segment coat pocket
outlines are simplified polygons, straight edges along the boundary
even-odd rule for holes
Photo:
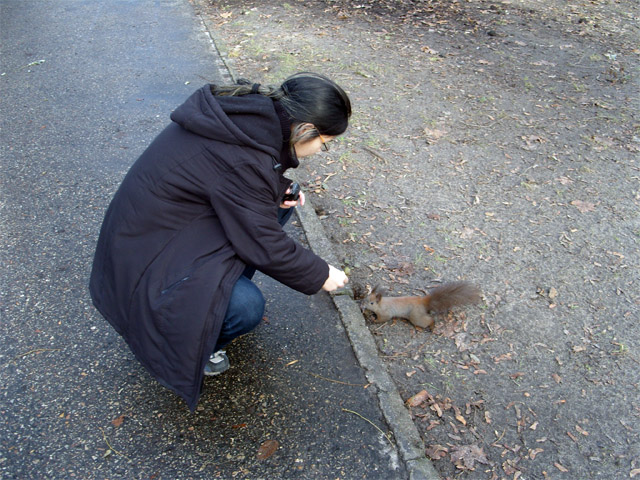
[[[193,321],[195,313],[194,308],[195,304],[198,300],[198,296],[199,290],[198,286],[194,281],[194,274],[192,272],[182,276],[177,280],[170,284],[160,291],[155,301],[155,325],[159,332],[171,339],[175,335],[181,335],[185,333],[181,331],[185,325]]]
[[[161,297],[169,294],[183,283],[190,279],[190,275],[187,275],[167,287],[160,292]]]

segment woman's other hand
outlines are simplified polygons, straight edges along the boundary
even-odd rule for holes
[[[335,268],[329,264],[329,276],[325,282],[322,288],[324,291],[330,292],[342,287],[344,287],[347,282],[348,284],[348,278],[344,272]]]

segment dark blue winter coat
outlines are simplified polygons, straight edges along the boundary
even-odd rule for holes
[[[298,166],[297,159],[290,156],[288,146],[290,123],[278,101],[259,95],[237,97],[212,95],[209,85],[197,91],[171,114],[172,123],[156,138],[130,169],[107,210],[98,241],[90,282],[90,292],[95,306],[124,338],[139,361],[164,385],[183,397],[190,408],[194,409],[200,396],[205,362],[216,344],[233,286],[247,264],[290,287],[306,294],[313,294],[320,290],[329,273],[326,262],[288,237],[277,222],[277,208],[290,181],[282,176],[284,169]]]

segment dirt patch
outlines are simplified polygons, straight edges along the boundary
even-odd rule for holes
[[[475,1],[471,2],[401,1],[226,1],[211,3],[199,0],[199,7],[215,29],[216,40],[237,75],[265,83],[276,83],[293,72],[308,70],[329,74],[349,91],[355,110],[349,133],[332,143],[330,152],[304,162],[298,173],[349,276],[358,297],[377,282],[398,295],[418,294],[441,281],[468,279],[483,289],[483,304],[441,317],[434,332],[419,331],[403,321],[369,325],[381,353],[428,447],[426,453],[444,478],[640,478],[640,325],[640,234],[639,7],[634,1]]]

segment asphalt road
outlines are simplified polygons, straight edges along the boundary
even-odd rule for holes
[[[368,387],[330,298],[324,294],[306,297],[263,277],[258,278],[268,300],[266,323],[228,349],[233,368],[226,374],[207,381],[197,412],[192,415],[181,400],[155,382],[135,360],[122,340],[95,311],[88,296],[87,281],[99,227],[107,204],[131,163],[168,121],[169,112],[203,83],[227,80],[213,46],[188,0],[76,1],[51,2],[10,0],[0,2],[0,270],[0,477],[21,479],[210,478],[406,478],[405,472],[378,406],[375,387]],[[301,236],[300,227],[292,225],[291,235]]]

